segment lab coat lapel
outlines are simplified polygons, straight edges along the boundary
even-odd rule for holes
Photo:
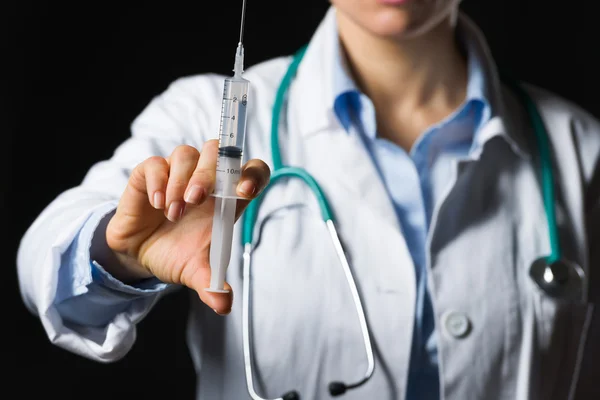
[[[338,183],[344,186],[347,190],[360,196],[364,206],[375,210],[388,223],[400,229],[396,214],[383,183],[379,177],[370,157],[357,135],[351,135],[344,131],[333,111],[332,75],[333,69],[331,51],[334,47],[332,41],[337,40],[334,9],[330,8],[324,20],[317,30],[299,67],[297,76],[290,89],[290,97],[287,117],[291,125],[298,127],[298,132],[308,146],[308,154],[302,155],[319,161],[315,164],[320,170],[310,172],[316,175],[332,176],[330,171],[338,171]]]

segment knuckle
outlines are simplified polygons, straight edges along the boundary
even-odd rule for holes
[[[209,139],[204,143],[203,148],[204,149],[208,147],[208,148],[218,146],[218,139]]]
[[[158,179],[162,180],[166,180],[168,176],[169,166],[167,162],[163,157],[157,156],[152,156],[145,160],[143,164],[144,168],[144,172],[146,176],[146,180],[151,181],[155,181]]]
[[[207,153],[211,153],[216,154],[218,151],[218,147],[219,141],[216,139],[210,139],[204,143],[202,148],[202,152]]]
[[[132,171],[130,175],[129,180],[134,186],[138,186],[140,184],[145,181],[144,180],[145,172],[144,173],[145,167],[143,162],[138,164],[137,164]]]
[[[203,183],[205,184],[214,182],[216,179],[216,171],[212,171],[207,169],[201,169],[194,171],[194,172],[190,180]]]
[[[168,186],[172,188],[181,189],[185,188],[188,184],[188,180],[178,177],[173,177],[169,179]]]
[[[190,145],[178,145],[174,150],[172,154],[173,158],[178,159],[183,159],[198,158],[200,153],[199,152],[196,148]]]
[[[141,162],[136,165],[135,166],[131,172],[131,176],[132,175],[143,173],[145,166],[145,161],[143,162]]]
[[[163,157],[158,156],[154,156],[149,158],[145,161],[146,171],[148,178],[155,178],[157,177],[164,178],[168,176],[169,166],[167,162]]]
[[[168,165],[166,161],[163,157],[157,156],[152,156],[148,158],[143,162],[147,165],[155,167],[168,167]]]

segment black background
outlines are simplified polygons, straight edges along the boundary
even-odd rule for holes
[[[6,393],[17,389],[20,398],[34,398],[34,394],[57,395],[62,399],[103,398],[192,399],[195,391],[195,377],[185,340],[187,294],[183,291],[164,299],[139,327],[137,343],[127,358],[114,364],[102,365],[73,355],[50,344],[39,321],[27,312],[21,300],[16,279],[16,251],[22,234],[47,204],[62,191],[78,184],[93,163],[110,157],[115,147],[129,135],[129,124],[150,100],[178,77],[207,72],[230,73],[239,29],[240,0],[222,0],[211,2],[158,2],[142,6],[127,2],[115,4],[81,2],[72,4],[51,2],[14,4],[2,12],[1,103],[2,172],[2,246],[4,278],[0,283],[3,290],[2,344],[4,356],[0,361],[10,372],[1,389]],[[554,8],[540,0],[507,0],[501,1],[465,0],[462,7],[483,29],[497,62],[523,79],[554,91],[600,116],[598,42],[600,38],[594,1],[557,2]],[[246,66],[277,56],[291,53],[308,40],[329,6],[325,0],[305,0],[301,2],[249,0],[245,36]]]

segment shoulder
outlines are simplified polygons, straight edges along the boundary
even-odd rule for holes
[[[525,86],[542,113],[559,118],[567,119],[573,123],[581,125],[581,128],[588,130],[595,130],[600,133],[600,121],[589,112],[574,102],[544,88],[527,83],[525,83]]]
[[[555,148],[555,152],[564,152],[569,148],[573,149],[582,170],[584,180],[588,182],[599,166],[600,154],[600,121],[588,111],[574,102],[548,90],[531,84],[525,84],[525,87],[536,104],[546,124],[547,129]],[[570,145],[566,148],[562,146],[556,146],[557,143]]]

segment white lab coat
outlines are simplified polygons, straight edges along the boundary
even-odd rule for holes
[[[597,185],[600,148],[600,124],[577,106],[539,88],[528,87],[546,121],[554,153],[558,196],[558,217],[564,254],[579,263],[592,277],[586,304],[558,302],[537,291],[527,275],[532,261],[549,253],[548,230],[537,178],[536,149],[529,141],[533,133],[523,109],[511,93],[496,82],[496,99],[503,112],[482,127],[484,136],[507,135],[509,141],[490,139],[477,160],[454,163],[454,181],[431,221],[429,283],[437,326],[442,398],[448,400],[485,399],[566,399],[577,388],[580,398],[590,398],[600,366],[600,317],[593,303],[599,299],[598,255],[599,196],[591,187],[593,174]],[[330,36],[324,33],[334,23],[332,11],[318,28],[292,85],[281,129],[283,163],[304,167],[318,180],[335,210],[339,232],[361,290],[377,350],[375,374],[369,383],[344,395],[346,399],[404,399],[415,309],[415,270],[391,202],[362,144],[342,130],[326,100],[330,98]],[[255,376],[260,394],[274,397],[296,388],[304,399],[328,398],[327,383],[333,380],[354,381],[363,375],[366,361],[356,314],[343,274],[311,193],[300,183],[292,181],[279,184],[267,195],[259,215],[255,238],[261,237],[253,261]],[[115,316],[106,329],[73,327],[63,321],[53,304],[61,256],[90,213],[113,210],[135,165],[152,155],[167,156],[180,143],[199,147],[218,132],[223,76],[203,75],[179,79],[151,103],[132,125],[132,135],[109,160],[94,165],[81,185],[62,194],[44,210],[24,236],[17,261],[22,294],[29,309],[38,314],[52,343],[91,359],[107,362],[124,357],[135,341],[136,324],[150,311],[160,294],[136,300],[126,312]],[[192,295],[188,340],[198,375],[198,399],[248,399],[243,369],[241,311],[241,237],[238,223],[228,278],[236,294],[231,316],[221,318]],[[251,82],[246,157],[270,161],[269,134],[274,93],[291,58],[281,57],[250,68],[245,75]],[[468,23],[470,33],[486,46],[477,28]]]

